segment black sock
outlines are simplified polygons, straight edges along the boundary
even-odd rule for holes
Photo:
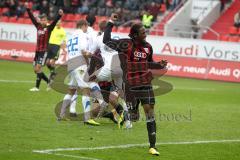
[[[155,148],[156,138],[156,124],[155,120],[153,120],[148,122],[147,123],[148,137],[149,138],[150,148]]]
[[[41,73],[37,73],[36,86],[36,88],[39,88],[40,86],[41,81],[42,77],[42,74]]]
[[[113,119],[114,117],[113,113],[111,112],[110,112],[103,114],[104,119],[105,118],[108,118]]]
[[[56,74],[55,69],[55,67],[50,65],[47,66],[50,71],[50,74],[49,79],[52,80],[53,80]]]
[[[55,70],[53,71],[51,71],[50,74],[49,79],[52,80],[55,78],[56,74]]]
[[[121,104],[117,104],[115,109],[116,111],[119,115],[123,112],[123,108]]]
[[[46,75],[42,72],[41,73],[42,79],[48,83],[49,81],[49,80]]]
[[[50,71],[50,72],[54,72],[55,71],[55,67],[50,65],[47,66]]]
[[[108,118],[114,122],[114,123],[118,123],[117,122],[114,117],[114,114],[111,112],[110,112],[103,114],[104,119],[105,118]]]

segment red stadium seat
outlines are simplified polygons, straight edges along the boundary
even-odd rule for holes
[[[112,32],[117,32],[118,30],[118,28],[114,26],[112,29]]]
[[[229,36],[227,35],[220,35],[219,40],[222,41],[228,41],[229,40]]]
[[[7,8],[2,8],[2,13],[4,13],[10,10]]]
[[[128,27],[119,27],[118,30],[118,32],[125,33],[129,33],[130,32],[130,28]]]
[[[10,17],[8,22],[15,23],[17,23],[17,18],[15,17]]]
[[[235,35],[238,34],[238,29],[236,27],[232,26],[230,27],[229,28],[229,34]]]
[[[74,21],[78,21],[84,18],[84,16],[80,14],[75,14],[74,17],[73,21],[74,19]]]
[[[32,23],[31,19],[27,18],[25,18],[24,21],[25,24],[32,24]]]
[[[17,23],[24,23],[25,18],[18,18]]]
[[[228,41],[231,42],[238,42],[239,41],[239,37],[237,36],[230,36]]]
[[[8,22],[9,21],[9,17],[5,16],[2,16],[1,19],[2,22]]]
[[[152,31],[151,30],[150,35],[157,35],[157,31]]]
[[[240,36],[240,29],[238,29],[238,36]]]
[[[64,28],[75,28],[76,26],[75,22],[63,22],[62,25]]]
[[[99,22],[106,20],[107,20],[107,17],[105,16],[96,16],[96,21]]]
[[[65,21],[67,16],[68,15],[64,14],[61,19],[63,21]]]
[[[27,12],[25,12],[23,16],[23,17],[28,18],[29,17]]]
[[[69,21],[74,21],[75,15],[73,14],[66,14],[66,19],[64,20]]]
[[[163,12],[165,12],[167,8],[166,9],[166,4],[161,4],[160,10],[158,11]]]

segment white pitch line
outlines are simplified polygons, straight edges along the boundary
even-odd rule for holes
[[[29,81],[25,80],[27,81],[23,80],[6,80],[0,79],[0,82],[5,83],[34,83],[34,81]]]
[[[34,153],[41,153],[46,154],[54,152],[67,151],[76,151],[93,150],[101,150],[110,149],[123,148],[138,147],[142,147],[150,145],[148,143],[144,143],[142,144],[129,144],[113,146],[105,146],[89,148],[59,148],[55,149],[39,150],[33,150]],[[179,145],[196,144],[200,144],[217,143],[229,143],[240,142],[240,139],[237,139],[233,140],[214,140],[204,141],[180,142],[166,142],[158,143],[155,145]]]

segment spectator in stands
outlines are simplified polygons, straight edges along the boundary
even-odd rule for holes
[[[140,1],[138,0],[126,0],[126,2],[124,4],[124,8],[130,10],[137,10],[139,7]]]
[[[198,38],[199,30],[200,29],[198,25],[198,20],[196,19],[191,19],[192,30],[191,34],[191,38],[196,39]]]
[[[106,0],[105,3],[107,7],[112,8],[113,6],[113,1],[111,0]]]
[[[38,8],[40,12],[41,16],[43,14],[48,15],[49,13],[49,5],[47,0],[43,0],[39,6],[39,8]]]
[[[24,3],[20,1],[18,7],[17,5],[16,14],[17,18],[18,18],[23,15],[25,15],[23,14],[27,11],[26,10]]]
[[[97,7],[98,0],[89,0],[89,7],[93,8],[91,7]]]
[[[167,9],[171,9],[169,8],[171,7],[170,0],[163,0],[163,2],[166,6]]]
[[[78,13],[85,14],[89,13],[89,1],[88,0],[84,0],[83,2],[82,0],[82,6],[78,8]]]
[[[234,17],[234,26],[238,28],[240,28],[240,11],[236,13]]]
[[[225,7],[226,0],[220,0],[221,5],[220,8],[221,13],[224,9]]]
[[[55,18],[57,14],[59,9],[58,10],[59,7],[52,5],[50,5],[48,19],[50,20],[54,20],[54,18]]]
[[[80,5],[82,5],[81,0],[70,0],[71,6],[71,11],[72,13],[76,13]]]
[[[151,15],[149,11],[146,11],[143,16],[142,19],[142,23],[145,28],[146,29],[150,29],[151,25],[152,27],[153,17],[154,19],[153,15]]]
[[[6,7],[5,6],[5,1],[0,1],[0,8]]]
[[[53,4],[57,7],[59,8],[57,9],[64,7],[65,3],[64,5],[64,0],[52,0],[52,4]]]
[[[180,4],[181,0],[172,0],[171,9],[172,11]]]
[[[6,12],[2,14],[5,16],[11,17],[16,15],[17,3],[15,0],[8,0],[5,2],[5,5],[9,10]]]
[[[160,4],[158,4],[154,2],[152,2],[151,5],[147,6],[147,10],[149,11],[152,16],[153,14],[153,20],[156,20],[157,17],[160,9]]]

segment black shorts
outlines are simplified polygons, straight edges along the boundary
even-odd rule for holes
[[[105,102],[109,103],[109,97],[111,89],[111,86],[106,86],[102,87],[99,88],[101,88],[101,92],[104,100]]]
[[[111,83],[109,85],[103,86],[100,85],[101,91],[102,94],[105,102],[109,103],[109,99],[110,93],[117,90],[115,86]]]
[[[60,46],[60,45],[53,44],[49,44],[48,46],[47,59],[53,59],[57,60],[59,56]]]
[[[127,105],[130,110],[133,110],[138,108],[138,104],[141,102],[142,105],[147,104],[154,105],[155,103],[155,99],[153,89],[151,85],[148,85],[144,86],[135,87],[131,86],[125,86],[125,97]]]
[[[41,51],[41,52],[36,51],[33,63],[34,66],[38,64],[43,65],[41,66],[45,65],[47,54],[45,51]]]

